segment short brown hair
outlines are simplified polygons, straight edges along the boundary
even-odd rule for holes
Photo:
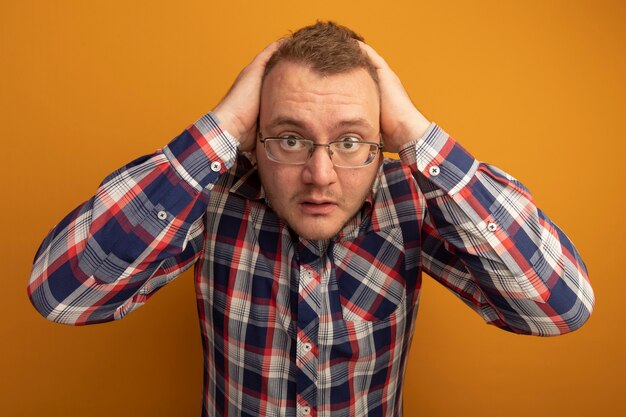
[[[378,79],[375,67],[371,61],[359,46],[358,41],[364,41],[363,37],[350,29],[330,21],[326,22],[319,21],[312,25],[301,28],[284,39],[279,47],[269,60],[265,69],[264,77],[281,61],[300,63],[308,66],[316,72],[322,75],[333,75],[347,72],[359,68],[366,69],[374,81],[378,84]]]

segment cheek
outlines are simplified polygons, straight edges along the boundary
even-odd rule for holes
[[[342,183],[342,187],[343,194],[342,198],[345,204],[346,209],[353,215],[356,212],[361,208],[365,200],[370,196],[375,175],[372,173],[368,172],[366,173],[360,173],[357,175],[351,176]]]
[[[298,173],[294,170],[284,169],[284,167],[277,166],[266,159],[258,161],[258,171],[261,179],[261,183],[267,196],[273,200],[274,205],[281,204],[288,200],[290,195],[298,189]]]
[[[345,176],[342,182],[342,188],[345,194],[349,195],[353,198],[360,199],[363,195],[367,196],[371,190],[372,185],[377,171],[368,169],[367,171],[363,172],[364,171],[355,170],[355,172],[351,172]]]

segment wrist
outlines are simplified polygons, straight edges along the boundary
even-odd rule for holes
[[[420,117],[410,123],[406,124],[403,128],[401,132],[401,137],[403,138],[401,146],[409,142],[413,141],[422,137],[430,125],[430,123],[427,119],[420,115]]]
[[[405,145],[422,137],[425,134],[431,123],[419,113],[413,116],[410,120],[399,124],[390,136],[386,137],[385,146],[386,150],[392,152],[397,152]]]
[[[235,138],[239,140],[241,134],[240,123],[236,120],[238,119],[231,114],[233,113],[221,110],[219,104],[211,113],[217,121],[220,126],[222,130],[227,132]]]

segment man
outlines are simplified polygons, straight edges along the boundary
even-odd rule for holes
[[[528,191],[508,174],[479,162],[418,111],[385,61],[354,32],[331,23],[316,23],[265,49],[245,68],[220,104],[161,150],[128,164],[105,179],[95,196],[68,215],[45,240],[37,255],[28,291],[34,305],[47,319],[68,324],[87,324],[119,319],[143,304],[156,291],[194,263],[205,360],[204,415],[401,416],[403,378],[417,310],[422,270],[444,284],[491,324],[512,332],[545,336],[562,334],[580,328],[592,310],[593,296],[582,261],[569,239],[535,206]],[[399,153],[400,161],[382,160],[381,149]]]

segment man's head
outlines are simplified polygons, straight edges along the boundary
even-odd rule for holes
[[[349,72],[355,69],[360,68],[366,69],[374,81],[378,84],[378,77],[374,66],[371,61],[363,52],[357,42],[364,41],[363,37],[346,27],[330,22],[318,22],[300,29],[281,41],[279,48],[274,53],[266,65],[264,79],[278,63],[287,61],[307,66],[319,74],[326,76]]]
[[[354,168],[334,166],[339,161],[337,153],[332,160],[328,147],[316,146],[309,159],[301,164],[277,162],[268,156],[262,137],[285,137],[311,140],[317,145],[324,145],[334,141],[380,142],[380,104],[375,69],[356,41],[360,37],[350,30],[331,23],[318,23],[298,31],[284,41],[269,62],[262,88],[256,158],[260,175],[268,201],[280,217],[285,220],[294,231],[304,238],[318,240],[332,238],[357,213],[370,193],[380,162],[379,152],[367,165]]]

